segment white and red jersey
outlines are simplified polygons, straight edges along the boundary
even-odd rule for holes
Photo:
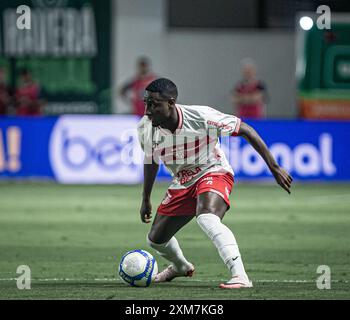
[[[205,174],[211,172],[221,173],[225,174],[229,172],[233,175],[234,173],[218,143],[218,137],[223,136],[237,135],[240,127],[241,120],[233,115],[225,114],[211,107],[194,105],[190,106],[176,104],[179,120],[178,127],[174,133],[166,129],[159,127],[152,127],[152,121],[146,116],[143,117],[138,125],[138,134],[140,143],[142,148],[145,153],[145,161],[149,161],[152,157],[157,161],[159,158],[170,172],[173,178],[173,182],[169,189],[180,189],[189,187]]]

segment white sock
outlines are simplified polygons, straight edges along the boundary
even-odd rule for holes
[[[189,270],[192,266],[192,264],[186,260],[176,238],[173,236],[168,242],[161,244],[157,244],[151,241],[147,235],[147,243],[159,253],[162,257],[171,262],[172,262],[177,272],[184,272],[184,273]]]
[[[247,277],[241,257],[239,249],[235,238],[231,230],[222,223],[219,217],[214,214],[210,213],[201,214],[197,217],[197,221],[202,230],[207,234],[218,250],[220,256],[230,271],[233,277],[238,276]]]

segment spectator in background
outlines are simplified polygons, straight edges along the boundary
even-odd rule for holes
[[[136,115],[143,116],[145,111],[144,100],[144,91],[148,84],[155,80],[156,78],[155,74],[151,70],[151,63],[148,57],[140,57],[137,61],[136,68],[137,66],[136,74],[133,79],[129,81],[122,86],[120,90],[120,95],[126,103],[131,104],[132,109],[132,113]]]
[[[27,69],[22,69],[19,74],[19,82],[15,92],[16,108],[16,114],[19,116],[36,116],[42,114],[41,109],[41,103],[39,99],[40,93],[40,87],[38,83],[36,83],[32,77],[31,72]]]
[[[0,115],[7,115],[9,111],[8,109],[9,109],[12,99],[11,98],[10,88],[7,86],[6,81],[6,69],[2,67],[0,69]]]
[[[257,79],[256,74],[256,67],[254,61],[251,59],[243,59],[241,65],[242,75],[242,79],[235,87],[232,92],[232,101],[234,105],[235,109],[233,113],[240,118],[247,119],[261,119],[265,117],[266,110],[265,109],[265,105],[267,101],[267,91],[265,86],[263,82]]]

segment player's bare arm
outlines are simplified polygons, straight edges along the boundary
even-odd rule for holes
[[[278,164],[267,147],[263,140],[255,130],[250,126],[242,121],[238,135],[241,136],[247,140],[262,157],[268,166],[271,172],[274,176],[278,184],[290,194],[291,192],[291,185],[293,180],[291,176],[282,168]]]
[[[144,167],[144,174],[143,195],[142,202],[140,212],[140,214],[142,222],[146,223],[150,223],[152,217],[151,212],[152,208],[150,199],[152,190],[157,173],[160,165],[155,162],[148,163],[147,164],[145,160]]]

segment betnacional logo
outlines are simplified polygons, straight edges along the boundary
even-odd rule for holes
[[[66,183],[137,183],[141,180],[143,155],[140,147],[138,141],[136,128],[138,119],[133,117],[113,116],[61,116],[53,129],[50,141],[49,151],[50,161],[56,178],[59,182]]]
[[[268,146],[272,154],[282,167],[288,171],[301,177],[316,177],[322,175],[331,177],[337,173],[337,169],[336,165],[333,161],[333,139],[331,134],[327,133],[320,133],[318,140],[318,144],[304,143],[297,144],[294,148],[285,143],[279,142],[274,143]],[[249,176],[256,176],[270,172],[264,161],[256,151],[248,144],[241,145],[240,139],[232,138],[230,141],[229,151],[226,144],[222,146],[235,173],[242,173]]]

